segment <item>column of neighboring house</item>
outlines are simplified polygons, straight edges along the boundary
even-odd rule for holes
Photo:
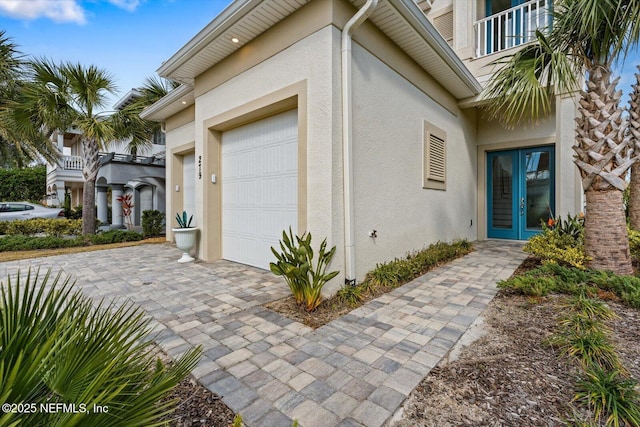
[[[96,195],[97,213],[97,217],[101,224],[108,224],[108,187],[104,186],[97,186],[96,188],[97,192]]]
[[[124,225],[124,221],[121,202],[118,199],[123,196],[124,192],[124,184],[111,184],[112,196],[112,219],[111,228],[122,229],[126,228]]]
[[[55,185],[56,189],[55,191],[57,199],[57,205],[63,205],[65,198],[65,182],[61,180],[57,180],[54,185]],[[64,133],[59,133],[57,136],[57,145],[59,153],[63,154],[64,142]],[[56,203],[54,200],[54,204]],[[60,167],[60,165],[57,166]]]

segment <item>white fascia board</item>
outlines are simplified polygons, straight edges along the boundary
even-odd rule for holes
[[[438,32],[422,11],[413,0],[388,0],[412,27],[419,33],[460,79],[474,94],[478,94],[482,91],[482,87],[470,71]]]
[[[157,73],[162,77],[167,78],[186,62],[192,58],[213,40],[219,36],[243,17],[256,6],[260,4],[263,0],[235,0],[195,36],[158,68]]]
[[[116,110],[120,110],[123,107],[129,103],[135,98],[136,98],[142,95],[139,89],[134,88],[129,91],[115,104],[113,108]]]
[[[144,109],[140,114],[140,117],[147,120],[157,121],[161,121],[181,110],[191,105],[195,102],[193,92],[193,87],[184,84],[170,92],[158,101]],[[169,112],[168,107],[174,107]],[[180,102],[177,107],[176,109],[176,104]],[[184,99],[184,104],[181,103]]]

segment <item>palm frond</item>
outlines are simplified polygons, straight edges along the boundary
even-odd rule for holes
[[[520,123],[532,123],[551,112],[553,100],[556,92],[572,91],[577,89],[576,71],[577,65],[566,55],[555,50],[550,41],[542,32],[536,31],[536,37],[539,43],[527,45],[514,54],[495,60],[491,65],[496,66],[497,70],[485,88],[482,96],[487,100],[484,106],[491,118],[498,118],[506,127],[512,127]]]

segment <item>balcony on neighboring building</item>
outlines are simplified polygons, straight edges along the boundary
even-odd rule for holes
[[[495,6],[505,2],[494,0],[487,2],[487,12],[492,14],[474,23],[474,29],[476,48],[475,54],[476,58],[496,53],[534,41],[536,30],[550,27],[552,22],[552,0],[531,0],[496,13]],[[518,0],[512,0],[511,5],[521,2]],[[491,4],[495,4],[492,10]]]

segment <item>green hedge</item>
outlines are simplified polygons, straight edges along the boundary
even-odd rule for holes
[[[13,235],[0,238],[0,252],[48,249],[83,246],[86,244],[84,239],[79,237],[68,239],[53,236],[39,237],[35,237],[19,235]]]
[[[133,231],[115,230],[105,232],[94,235],[65,238],[53,236],[38,237],[21,235],[10,235],[0,238],[0,252],[48,249],[74,247],[85,246],[93,244],[107,244],[142,240],[143,236],[139,233]]]
[[[51,236],[60,237],[66,235],[77,235],[81,234],[82,224],[82,220],[64,219],[46,219],[36,218],[36,219],[5,221],[0,222],[0,234],[34,236],[32,235],[43,233]]]
[[[104,232],[93,235],[88,236],[93,244],[105,244],[125,242],[132,241],[139,241],[143,239],[143,235],[134,231],[112,230]]]
[[[41,165],[33,167],[20,169],[4,169],[0,168],[0,201],[30,201],[37,202],[42,200],[46,194],[46,166]]]

